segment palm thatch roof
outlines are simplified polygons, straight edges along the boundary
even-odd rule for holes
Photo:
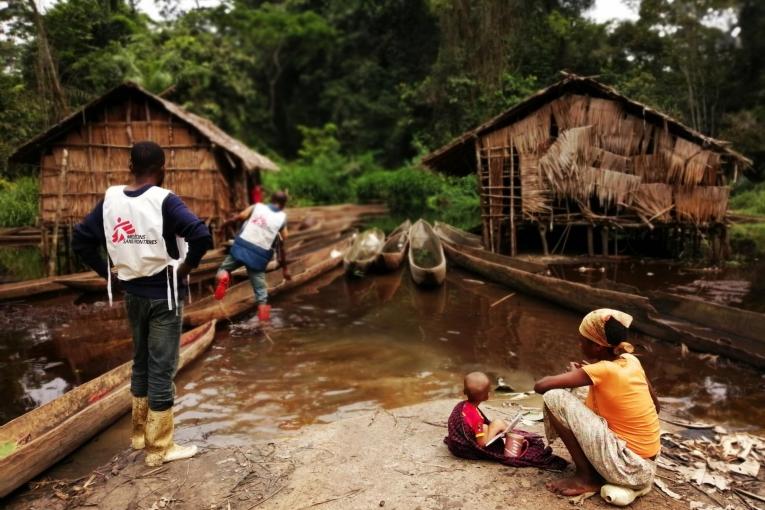
[[[107,103],[120,100],[136,92],[146,97],[151,102],[165,110],[170,114],[178,118],[211,143],[224,151],[231,157],[241,162],[243,168],[248,171],[262,170],[269,171],[277,171],[278,167],[271,159],[251,149],[243,143],[228,134],[209,120],[186,110],[180,106],[148,91],[133,82],[125,82],[92,101],[33,138],[20,147],[8,159],[13,162],[21,162],[35,163],[49,140],[54,139],[82,122],[87,112]]]
[[[531,113],[565,94],[584,96],[615,101],[620,104],[625,112],[641,118],[650,123],[664,126],[668,133],[695,143],[708,150],[743,167],[751,166],[752,161],[730,147],[730,143],[707,136],[687,126],[668,115],[639,102],[632,100],[621,94],[615,89],[591,78],[563,72],[564,79],[530,96],[513,107],[499,114],[473,129],[462,134],[444,146],[425,156],[422,161],[425,166],[447,173],[464,175],[476,170],[476,158],[474,140],[497,130],[511,125],[527,117]],[[525,132],[530,126],[518,127]]]

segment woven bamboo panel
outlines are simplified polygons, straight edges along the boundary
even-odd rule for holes
[[[52,223],[60,212],[60,221],[73,222],[81,220],[95,205],[109,186],[132,182],[129,166],[131,140],[153,139],[163,146],[184,147],[166,149],[166,177],[164,185],[178,194],[197,215],[203,218],[218,218],[244,206],[246,202],[246,190],[237,193],[242,203],[232,203],[229,185],[219,169],[211,148],[200,145],[196,135],[179,122],[170,122],[167,113],[154,109],[147,111],[145,105],[133,104],[130,110],[132,122],[126,123],[127,107],[110,107],[105,115],[90,115],[94,118],[105,119],[100,122],[90,122],[68,132],[63,139],[56,140],[52,147],[52,153],[41,158],[40,186],[41,192],[40,209],[42,222]],[[61,162],[64,148],[69,152],[65,181],[61,182]],[[64,186],[63,201],[59,210],[58,190]],[[236,187],[242,187],[243,183],[231,183]],[[152,121],[145,120],[148,114]]]

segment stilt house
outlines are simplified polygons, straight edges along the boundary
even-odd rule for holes
[[[539,230],[543,252],[548,253],[548,239],[567,239],[572,230],[587,237],[588,250],[592,255],[594,229],[600,229],[604,253],[609,251],[609,231],[637,229],[668,229],[709,232],[713,236],[727,236],[724,226],[730,186],[750,160],[731,149],[728,143],[701,134],[665,114],[623,96],[614,89],[589,78],[566,74],[560,82],[540,91],[426,156],[422,164],[441,172],[458,175],[478,173],[484,246],[492,251],[515,255],[519,249],[519,231]]]
[[[147,140],[157,142],[166,152],[166,177],[164,185],[179,195],[192,210],[214,228],[231,213],[247,206],[249,186],[259,179],[259,171],[278,171],[275,163],[232,137],[208,120],[187,111],[178,105],[129,82],[115,88],[88,104],[20,147],[10,158],[11,163],[31,166],[40,173],[40,220],[46,253],[56,252],[58,233],[70,234],[71,226],[91,210],[110,185],[130,183],[129,155],[133,142]],[[55,241],[50,243],[51,231]]]

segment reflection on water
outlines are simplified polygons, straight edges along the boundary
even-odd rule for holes
[[[275,302],[268,342],[254,319],[245,319],[221,332],[207,358],[179,376],[179,420],[188,437],[223,443],[243,441],[254,436],[272,436],[307,424],[329,422],[373,409],[397,407],[436,398],[458,398],[463,373],[478,369],[502,376],[516,389],[529,390],[536,377],[562,370],[570,360],[580,359],[576,339],[579,315],[518,294],[496,306],[490,306],[509,293],[505,288],[476,281],[475,277],[452,269],[445,287],[426,292],[414,286],[406,273],[350,281],[335,273]],[[682,359],[678,347],[637,337],[644,364],[657,389],[673,412],[691,419],[711,419],[731,425],[761,427],[765,416],[760,395],[761,378],[757,372],[721,361],[717,367],[692,355]]]
[[[579,315],[519,294],[492,306],[511,292],[452,268],[444,287],[425,291],[413,285],[406,271],[351,281],[334,272],[274,301],[273,318],[265,336],[254,317],[246,316],[222,328],[209,352],[178,376],[178,416],[181,439],[205,439],[214,443],[232,443],[283,434],[307,424],[329,422],[372,409],[391,408],[437,398],[459,398],[462,374],[472,370],[483,370],[494,376],[501,376],[518,391],[530,389],[535,378],[562,370],[569,361],[580,359],[576,338]],[[121,306],[110,309],[100,302],[76,305],[62,297],[31,306],[5,305],[0,309],[0,386],[5,397],[0,404],[0,420],[4,422],[130,358],[130,344]],[[674,412],[691,419],[711,419],[728,425],[761,428],[765,418],[761,395],[762,377],[758,372],[720,360],[716,366],[692,354],[683,359],[677,346],[637,337],[644,364],[659,393]],[[121,449],[122,442],[97,441],[103,447]]]
[[[551,269],[553,276],[603,287],[609,281],[634,286],[644,291],[661,290],[687,296],[695,296],[717,303],[765,313],[765,261],[755,262],[743,267],[709,268],[689,268],[672,261],[665,262],[636,259],[630,259],[625,261],[579,265],[565,265],[555,266]]]

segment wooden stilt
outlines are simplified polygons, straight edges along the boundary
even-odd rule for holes
[[[721,225],[722,231],[721,238],[722,236],[721,257],[722,261],[729,260],[731,255],[730,234],[729,230],[726,225]]]
[[[58,255],[59,233],[60,219],[63,207],[63,197],[66,186],[66,178],[68,163],[68,158],[69,154],[67,148],[62,151],[62,158],[58,184],[59,190],[56,207],[56,214],[52,234],[53,238],[51,244],[51,257],[48,266],[48,276],[53,276],[56,272],[56,266]]]
[[[609,256],[609,227],[603,226],[601,230],[601,234],[602,254],[604,256]]]
[[[718,264],[720,262],[721,248],[721,240],[718,232],[714,229],[710,229],[709,235],[710,239],[711,249],[711,264],[714,265]]]
[[[595,256],[594,243],[594,229],[592,225],[587,225],[587,242],[588,256],[591,257]]]
[[[517,236],[515,220],[515,174],[514,153],[515,149],[513,148],[510,153],[510,228],[510,256],[517,256],[517,248],[516,244],[517,240]]]
[[[549,255],[549,249],[547,239],[546,237],[547,229],[546,225],[540,223],[538,225],[538,229],[542,245],[544,257]]]

